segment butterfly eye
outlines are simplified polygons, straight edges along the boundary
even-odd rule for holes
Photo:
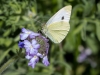
[[[63,15],[61,19],[62,19],[63,21],[64,17]]]

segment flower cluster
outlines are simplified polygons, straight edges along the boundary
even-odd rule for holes
[[[18,45],[19,45],[20,48],[24,48],[26,52],[26,57],[25,55],[26,59],[30,60],[29,61],[28,65],[32,67],[33,68],[34,68],[36,64],[39,60],[39,58],[42,58],[42,63],[46,66],[50,65],[49,64],[48,57],[47,57],[49,46],[48,41],[49,40],[45,38],[45,37],[38,33],[33,32],[24,28],[22,28],[22,33],[20,34],[20,38],[21,40]]]
[[[86,49],[82,46],[80,46],[79,49],[80,53],[78,57],[77,58],[77,62],[80,63],[87,61],[91,66],[91,67],[95,68],[97,65],[97,63],[89,57],[92,53],[91,49],[90,48],[86,48]]]
[[[88,48],[86,49],[81,51],[80,55],[78,56],[77,61],[80,63],[86,60],[86,58],[92,54],[91,50]]]

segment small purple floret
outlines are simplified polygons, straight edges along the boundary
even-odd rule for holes
[[[77,59],[78,62],[80,63],[84,61],[87,57],[88,56],[84,53],[82,53],[82,55],[81,53]]]
[[[37,37],[35,36],[39,36],[39,33],[36,33],[29,30],[27,30],[24,28],[22,28],[22,33],[20,35],[20,39],[23,40],[27,39],[28,37],[31,38],[31,39]]]
[[[35,38],[35,37],[40,35],[41,34],[32,32],[29,37],[31,38]]]
[[[19,41],[18,45],[20,48],[24,48],[24,43],[20,41]]]
[[[42,63],[46,66],[50,65],[49,64],[49,62],[47,56],[45,56],[42,61]]]
[[[31,59],[30,60],[28,64],[30,66],[33,68],[34,68],[36,64],[39,60],[40,59],[36,56],[35,56]]]
[[[81,63],[87,59],[90,54],[91,56],[92,52],[89,48],[87,48],[84,50],[80,50],[81,52],[77,58],[77,60],[80,64]],[[83,49],[85,48],[81,48]]]

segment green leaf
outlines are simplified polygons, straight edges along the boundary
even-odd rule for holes
[[[95,54],[98,52],[98,43],[97,43],[95,38],[91,37],[87,37],[86,39],[87,45],[92,51],[94,55]]]
[[[97,6],[98,14],[100,14],[100,3],[98,3]]]
[[[3,23],[3,21],[0,21],[0,29],[2,27]]]
[[[16,56],[13,57],[9,60],[2,66],[0,68],[0,75],[7,67],[11,66],[9,65],[11,64],[17,60],[18,60],[18,56],[14,55]]]
[[[94,3],[94,0],[88,1],[84,0],[82,1],[86,4],[82,6],[84,6],[83,17],[86,16],[88,16],[92,11]]]
[[[28,21],[30,20],[28,16],[22,16],[23,20]]]
[[[73,34],[74,35],[78,34],[79,33],[80,33],[84,26],[84,24],[79,24],[77,28],[74,29]]]
[[[7,42],[5,43],[3,44],[7,47],[10,46],[13,41],[13,39],[11,38],[7,38],[7,40],[6,38],[4,42]]]
[[[5,37],[7,37],[11,32],[12,31],[8,29],[7,31],[6,29],[3,35]]]
[[[96,34],[100,42],[100,22],[96,21]]]
[[[0,64],[3,60],[7,55],[11,49],[9,49],[5,51],[0,57]]]

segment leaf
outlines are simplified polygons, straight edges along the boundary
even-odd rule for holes
[[[6,18],[5,16],[0,16],[0,20],[1,18],[3,22],[4,20],[5,22]]]
[[[9,49],[5,51],[0,57],[0,64],[9,52],[11,49]]]
[[[40,72],[32,72],[30,73],[26,74],[28,75],[51,75],[51,74]]]
[[[27,21],[31,20],[26,16],[22,16],[23,20]]]
[[[0,29],[2,27],[3,23],[3,21],[0,21]]]
[[[98,14],[100,14],[100,3],[97,4]]]
[[[77,15],[78,12],[83,12],[83,5],[81,4],[77,4],[79,5],[74,6],[74,8],[73,8],[71,17],[74,18],[72,17],[78,18]]]
[[[87,37],[86,39],[87,45],[92,51],[94,55],[95,54],[98,52],[98,43],[97,43],[95,38],[91,37]]]
[[[89,1],[83,0],[83,1],[85,5],[82,6],[84,6],[83,17],[86,16],[90,15],[90,14],[92,11],[94,3],[94,0]]]
[[[96,34],[100,42],[100,22],[96,21]]]
[[[11,32],[11,30],[9,28],[8,30],[6,29],[3,35],[5,37],[7,37]]]
[[[7,69],[8,66],[9,68],[10,64],[11,64],[17,60],[18,60],[18,56],[14,55],[16,56],[13,57],[9,60],[2,66],[0,68],[0,74],[6,69]]]
[[[76,74],[78,75],[82,75],[83,71],[84,73],[85,67],[84,65],[81,65],[77,67]]]
[[[11,38],[7,38],[7,40],[6,38],[4,42],[7,42],[5,43],[3,44],[7,47],[10,46],[13,41],[13,39]]]
[[[88,24],[86,27],[86,31],[93,32],[95,31],[95,25],[93,24]]]
[[[74,29],[73,34],[74,35],[78,34],[79,33],[80,33],[84,26],[84,24],[79,24],[77,28]]]

